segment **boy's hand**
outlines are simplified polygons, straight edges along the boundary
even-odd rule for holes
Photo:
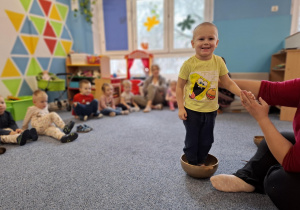
[[[23,131],[23,130],[18,128],[19,129],[14,130],[18,133],[22,133]]]
[[[187,118],[187,113],[185,109],[186,108],[179,108],[178,111],[178,117],[182,120],[186,120]]]
[[[11,131],[9,135],[13,135],[18,134],[16,131]]]

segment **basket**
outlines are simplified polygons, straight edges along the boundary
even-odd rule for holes
[[[48,80],[43,80],[42,77],[42,73],[40,73],[37,77],[38,88],[43,90],[52,91],[64,91],[66,87],[65,86],[65,80],[63,79],[58,78],[57,76],[52,73],[49,73],[49,74],[51,78],[48,82]]]
[[[19,100],[7,100],[5,99],[6,104],[9,109],[7,109],[12,115],[15,121],[23,120],[25,116],[28,107],[29,107],[33,105],[32,98],[32,96],[21,96],[17,98],[21,99]]]

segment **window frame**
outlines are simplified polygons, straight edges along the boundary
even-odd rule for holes
[[[291,13],[292,17],[291,24],[291,28],[290,35],[294,34],[300,31],[299,27],[298,29],[299,24],[300,14],[300,4],[299,0],[292,0]]]
[[[104,54],[112,57],[117,59],[124,55],[129,53],[138,48],[137,38],[136,11],[136,5],[137,0],[126,0],[128,35],[128,50],[120,51],[106,51],[105,35],[104,31],[105,31],[104,23],[103,0],[98,0],[97,6],[95,8],[95,14],[99,14],[94,19],[93,33],[99,37],[98,40],[94,37],[94,41],[96,40],[95,52],[102,52],[98,54]],[[190,55],[195,51],[191,48],[181,49],[174,49],[173,43],[174,39],[173,35],[174,25],[173,23],[174,19],[174,0],[164,0],[164,48],[161,50],[148,50],[146,51],[160,57],[169,57],[182,55],[183,56]],[[204,21],[212,22],[213,20],[214,0],[205,0]],[[100,35],[98,31],[102,32]]]

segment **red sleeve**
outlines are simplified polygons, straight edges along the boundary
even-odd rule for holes
[[[289,151],[286,155],[283,161],[282,165],[285,171],[292,172],[300,172],[300,142],[298,141],[296,141],[296,142],[292,148]]]
[[[269,105],[277,105],[291,107],[297,107],[299,103],[300,99],[300,78],[296,78],[298,79],[283,81],[285,82],[278,82],[262,81],[258,97],[262,97],[262,99],[266,101]]]
[[[300,90],[300,78],[296,78],[298,79],[289,80],[282,82],[276,82],[262,81],[259,93],[259,96],[263,98],[269,105],[277,105],[293,107],[297,108],[294,119],[293,124],[294,133],[296,142],[288,152],[284,158],[282,165],[285,171],[292,172],[300,172]]]

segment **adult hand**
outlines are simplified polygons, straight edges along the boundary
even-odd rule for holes
[[[241,93],[242,100],[242,104],[247,110],[258,122],[264,119],[268,118],[269,105],[260,97],[259,100],[259,102],[254,98],[252,93],[246,92],[248,91],[243,90]]]
[[[178,111],[178,115],[181,120],[186,120],[187,118],[187,113],[185,109],[186,108],[179,108]]]

